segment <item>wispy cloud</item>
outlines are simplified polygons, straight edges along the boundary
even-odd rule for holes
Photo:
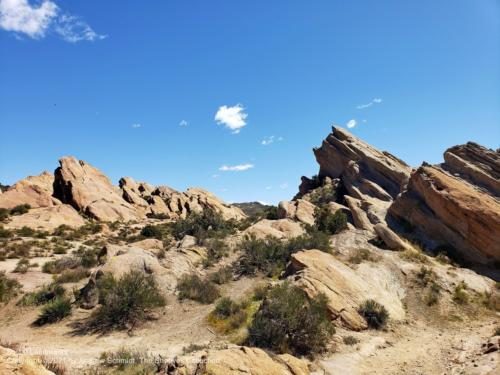
[[[250,163],[248,163],[244,164],[236,165],[232,166],[224,165],[219,168],[219,171],[224,171],[222,172],[230,171],[234,171],[238,172],[241,171],[245,171],[254,168],[254,165]]]
[[[51,31],[59,35],[63,40],[73,43],[85,40],[92,41],[106,38],[106,36],[97,34],[92,28],[79,17],[63,12],[53,1],[47,0],[37,3],[37,5],[31,5],[28,0],[0,0],[0,28],[14,33],[18,36],[23,34],[34,39],[40,39],[46,36],[47,33]]]
[[[271,190],[272,188],[272,186],[266,186],[265,189],[267,190]]]
[[[279,142],[283,140],[283,137],[276,137],[273,135],[274,136],[265,137],[261,142],[262,145],[266,146],[271,144],[275,142],[275,141]]]
[[[219,125],[223,125],[231,130],[233,134],[239,133],[242,128],[246,125],[246,119],[248,114],[244,112],[244,107],[240,104],[230,107],[224,105],[219,108],[215,116],[215,120]]]
[[[284,189],[283,190],[288,188],[288,186],[289,186],[287,182],[283,183],[279,185],[280,189]]]
[[[132,123],[132,128],[140,128],[142,125],[139,123],[134,123],[133,125]]]
[[[213,178],[217,178],[220,176],[217,174],[212,174],[211,178],[212,177]]]
[[[357,125],[357,121],[354,119],[349,120],[346,124],[347,128],[353,128]]]
[[[186,120],[182,120],[181,122],[180,120],[179,126],[183,127],[187,127],[188,126],[188,122]]]
[[[374,104],[378,104],[382,103],[383,100],[380,98],[374,98],[373,100],[368,103],[359,105],[358,104],[357,109],[363,109],[368,108],[374,105]]]

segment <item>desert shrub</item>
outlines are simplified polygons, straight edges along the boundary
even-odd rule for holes
[[[188,235],[194,236],[201,242],[207,238],[223,238],[230,234],[234,233],[237,226],[237,222],[230,220],[226,221],[219,212],[211,209],[205,209],[200,213],[192,212],[184,219],[177,220],[177,221],[170,224],[170,230],[175,239],[179,240]]]
[[[270,220],[279,220],[278,209],[276,206],[269,206],[268,208],[267,206],[263,212],[263,218]]]
[[[225,266],[223,267],[209,275],[209,280],[214,283],[217,284],[221,285],[226,283],[232,280],[233,276],[233,270],[231,266]]]
[[[18,273],[27,273],[30,267],[30,263],[28,259],[24,258],[23,258],[19,260],[13,272]]]
[[[98,250],[94,249],[87,249],[82,246],[78,250],[78,251],[74,253],[75,256],[79,258],[81,266],[85,268],[91,268],[97,265],[98,263]]]
[[[468,293],[466,292],[467,286],[462,280],[456,287],[455,287],[452,298],[455,303],[460,304],[464,304],[468,303],[469,299]]]
[[[141,235],[147,238],[154,238],[160,240],[161,240],[165,237],[168,236],[168,227],[162,224],[158,224],[160,225],[147,225],[141,229],[140,235]]]
[[[404,259],[411,262],[426,264],[430,262],[429,261],[427,257],[422,253],[422,251],[415,249],[407,249],[407,250],[399,252],[399,256]]]
[[[109,331],[115,329],[124,329],[133,327],[137,324],[146,320],[149,318],[149,310],[158,307],[164,306],[166,302],[157,285],[156,281],[152,275],[144,275],[141,271],[132,270],[121,277],[117,280],[112,277],[108,277],[106,283],[98,283],[99,293],[103,292],[104,297],[100,297],[102,305],[92,314],[89,326],[90,329],[96,331]]]
[[[499,336],[500,334],[500,326],[495,328],[493,336]]]
[[[0,271],[0,303],[5,303],[9,301],[18,295],[22,288],[20,283],[13,279],[11,279],[6,276],[4,271]]]
[[[22,297],[18,303],[19,306],[36,306],[45,304],[59,297],[63,297],[65,293],[65,289],[60,285],[56,283],[50,283],[52,284],[42,286],[39,290],[33,292],[27,293]]]
[[[219,300],[214,309],[208,316],[208,322],[221,333],[228,333],[243,326],[247,322],[249,314],[251,314],[251,303],[245,300],[237,303],[228,297],[224,297]]]
[[[206,267],[208,267],[216,263],[224,257],[229,256],[229,248],[225,241],[217,238],[214,238],[204,242],[207,249],[207,255],[202,264]]]
[[[61,320],[70,315],[72,311],[72,307],[70,299],[66,297],[56,297],[53,301],[49,303],[43,308],[41,313],[37,319],[34,324],[39,326],[47,324],[55,323]]]
[[[329,318],[326,297],[321,294],[315,298],[311,299],[298,287],[285,283],[272,288],[256,314],[249,328],[248,345],[267,348],[279,353],[291,353],[297,355],[305,355],[318,353],[324,351],[332,334],[335,330]]]
[[[0,226],[0,238],[7,238],[12,237],[13,233],[9,230],[2,227],[4,226]]]
[[[5,208],[0,208],[0,222],[5,221],[8,217],[11,211]]]
[[[439,302],[439,298],[441,293],[441,288],[437,283],[433,282],[432,281],[428,290],[424,296],[424,302],[427,306],[431,306]]]
[[[209,304],[215,301],[220,295],[219,291],[215,284],[208,280],[204,280],[194,274],[186,275],[181,278],[178,284],[177,288],[179,292],[178,296],[180,300],[186,299],[190,299],[205,304]]]
[[[421,266],[421,267],[417,274],[417,280],[424,286],[426,286],[430,283],[435,281],[437,276],[436,275],[434,271],[430,268],[423,266]]]
[[[56,282],[59,283],[70,283],[77,282],[89,276],[90,272],[86,269],[82,267],[78,267],[74,269],[65,270],[56,278]]]
[[[263,301],[267,294],[269,289],[269,285],[267,284],[259,284],[261,285],[257,285],[253,290],[253,292],[252,299],[256,301]]]
[[[269,276],[276,276],[281,273],[290,259],[291,255],[300,250],[313,249],[317,249],[330,252],[329,237],[324,233],[313,230],[306,234],[291,239],[286,242],[270,236],[263,239],[259,239],[253,235],[247,236],[243,239],[239,246],[243,252],[243,254],[238,263],[238,269],[240,273],[251,275],[261,272]]]
[[[354,264],[359,264],[363,262],[364,261],[377,262],[379,258],[374,255],[369,249],[363,248],[359,248],[361,249],[356,249],[352,255],[350,256],[349,261],[350,262]]]
[[[332,186],[327,184],[323,186],[315,188],[309,195],[309,201],[314,204],[320,206],[318,205],[323,205],[327,203],[336,201],[337,196],[336,191]],[[321,184],[321,182],[318,183]]]
[[[342,210],[338,210],[334,213],[332,213],[327,205],[323,205],[315,210],[315,224],[318,230],[331,234],[335,234],[347,228],[347,216]]]
[[[493,311],[500,312],[500,295],[499,293],[494,291],[490,292],[484,291],[484,292],[478,294],[478,302],[484,307]]]
[[[58,359],[44,356],[42,356],[41,359],[41,363],[47,370],[52,372],[56,375],[65,375],[67,374],[67,370],[63,362],[59,360]]]
[[[53,254],[61,255],[62,254],[67,254],[67,250],[69,250],[65,247],[61,246],[57,245],[59,246],[55,246],[53,250]]]
[[[360,315],[362,315],[366,321],[369,327],[377,329],[383,328],[386,324],[389,318],[389,314],[385,307],[377,302],[371,299],[364,302],[360,307],[358,311]]]
[[[29,204],[22,204],[16,206],[10,210],[10,215],[21,215],[27,213],[31,207]]]
[[[63,224],[54,229],[54,230],[52,234],[54,236],[63,236],[68,232],[72,231],[74,229],[69,226],[65,224]]]
[[[54,274],[58,274],[68,269],[72,269],[76,268],[81,265],[81,261],[76,257],[70,256],[66,256],[55,260],[46,262],[42,267],[42,271],[46,273]]]
[[[19,236],[26,237],[34,237],[36,233],[37,232],[33,229],[29,227],[25,226],[24,226],[16,231]]]
[[[342,338],[344,343],[345,344],[350,346],[358,344],[360,340],[353,336],[346,336]]]
[[[100,365],[92,367],[93,372],[88,373],[93,375],[102,374],[120,374],[137,375],[156,374],[161,372],[165,365],[164,360],[160,357],[156,357],[147,352],[134,349],[120,348],[119,350],[112,352],[105,352],[100,355]]]

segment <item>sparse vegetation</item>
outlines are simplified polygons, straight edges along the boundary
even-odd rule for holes
[[[422,266],[417,274],[417,279],[421,285],[425,287],[426,286],[431,283],[435,281],[437,277],[435,273],[432,269],[428,267]]]
[[[329,340],[335,329],[329,319],[326,296],[322,295],[310,300],[303,290],[286,283],[272,288],[256,314],[249,328],[248,345],[267,348],[279,353],[291,353],[297,355],[312,355],[326,350]]]
[[[439,302],[439,300],[441,293],[441,287],[435,282],[431,282],[431,283],[426,294],[424,296],[424,300],[423,298],[424,303],[428,306],[431,306]]]
[[[27,273],[30,267],[30,263],[28,259],[24,258],[23,258],[19,260],[13,272],[18,273]]]
[[[168,236],[169,231],[168,227],[164,224],[160,224],[156,225],[148,225],[144,226],[139,234],[147,238],[154,238],[160,240],[164,239],[163,238]]]
[[[121,348],[113,352],[109,351],[101,354],[100,359],[101,367],[108,369],[105,373],[108,374],[118,374],[139,375],[154,374],[159,373],[162,362],[156,359],[150,354],[146,352],[133,349]],[[102,374],[102,372],[98,372],[99,368],[95,368],[96,374]]]
[[[29,204],[22,204],[14,207],[10,210],[10,215],[21,215],[27,213],[31,207]]]
[[[412,262],[425,264],[429,263],[429,261],[427,257],[423,254],[423,252],[417,249],[407,249],[407,250],[400,252],[399,253],[400,257],[408,261]]]
[[[371,299],[364,302],[360,307],[358,311],[364,318],[370,328],[379,329],[383,328],[386,324],[389,318],[389,314],[385,307],[379,303]]]
[[[350,346],[358,344],[360,340],[353,336],[346,336],[342,338],[344,343],[345,344]]]
[[[39,326],[47,324],[55,323],[63,319],[68,316],[72,314],[72,307],[70,299],[67,297],[57,297],[43,308],[41,313],[37,319],[34,324]]]
[[[229,256],[229,248],[225,241],[221,239],[216,238],[210,239],[205,241],[205,245],[207,250],[207,255],[203,262],[203,266],[207,267],[211,266],[219,261],[224,257]]]
[[[373,252],[365,248],[359,248],[361,249],[356,249],[349,259],[349,262],[355,264],[359,264],[365,261],[374,262],[376,262],[380,259],[372,253]]]
[[[82,267],[78,267],[74,269],[65,270],[56,278],[56,282],[59,283],[72,283],[77,282],[89,276],[90,272],[86,269]]]
[[[8,278],[3,271],[0,274],[0,303],[4,303],[9,302],[12,298],[16,297],[22,288],[20,283],[15,280]]]
[[[189,299],[205,304],[209,304],[213,302],[220,296],[220,292],[214,283],[208,280],[202,280],[199,276],[195,274],[189,275],[184,275],[180,280],[177,287],[179,294],[178,296],[180,300]]]
[[[233,270],[231,266],[225,266],[223,267],[209,275],[209,280],[214,283],[217,284],[221,285],[226,283],[232,280],[233,276]]]
[[[216,328],[219,332],[228,333],[241,327],[247,321],[248,315],[247,309],[250,307],[250,302],[244,301],[238,303],[227,297],[223,297],[218,302],[213,310],[208,317],[209,323]]]
[[[467,304],[469,301],[469,296],[466,290],[467,289],[467,285],[462,281],[455,287],[452,298],[455,303],[462,305]]]
[[[2,222],[6,220],[9,216],[10,212],[11,211],[5,208],[0,208],[0,222]]]
[[[328,205],[323,205],[316,209],[315,216],[315,225],[318,230],[331,234],[335,234],[347,228],[347,216],[342,210],[338,210],[334,213],[332,213]]]
[[[157,285],[152,275],[144,275],[141,271],[132,270],[117,280],[111,276],[107,278],[107,283],[98,283],[101,306],[92,314],[89,325],[90,330],[104,332],[116,329],[125,329],[132,328],[137,324],[146,320],[150,317],[149,312],[151,309],[164,306],[166,302]]]
[[[207,238],[223,238],[235,232],[237,225],[236,221],[229,220],[225,221],[220,213],[211,209],[205,209],[200,213],[192,212],[184,219],[177,220],[176,222],[170,224],[171,233],[177,241],[188,235],[196,236],[200,244]]]
[[[3,226],[0,226],[0,238],[1,238],[5,239],[13,236],[13,235],[12,231],[9,230],[4,228]]]
[[[287,241],[283,241],[270,236],[263,239],[259,239],[252,235],[245,237],[239,246],[243,252],[243,256],[239,259],[238,266],[239,273],[251,275],[262,272],[268,276],[278,276],[283,270],[293,253],[299,250],[308,249],[317,249],[325,251],[330,251],[329,237],[324,233],[312,230],[308,234],[293,238]]]
[[[64,296],[66,290],[62,286],[57,283],[52,283],[48,285],[45,285],[38,290],[33,292],[27,293],[22,297],[18,303],[19,306],[37,306],[45,304],[52,301],[57,298]]]
[[[319,186],[321,184],[319,177],[316,182],[319,187],[315,188],[309,195],[309,201],[315,205],[320,206],[332,202],[336,201],[337,197],[336,191],[332,185],[326,184],[323,186]]]

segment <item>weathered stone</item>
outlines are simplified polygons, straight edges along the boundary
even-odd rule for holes
[[[61,166],[55,170],[54,195],[64,203],[70,204],[78,210],[98,220],[105,221],[113,221],[120,220],[127,221],[139,219],[141,216],[134,207],[123,199],[118,188],[112,185],[110,180],[101,172],[83,161],[79,161],[72,157],[64,157],[59,160]]]
[[[248,228],[242,233],[245,235],[254,235],[258,238],[262,239],[268,236],[279,238],[291,238],[299,236],[304,234],[304,230],[300,224],[289,219],[271,220],[263,219],[254,224]]]
[[[60,201],[53,197],[53,188],[54,176],[48,172],[44,172],[37,176],[31,176],[19,181],[4,192],[0,197],[0,208],[5,208],[10,209],[16,206],[24,204],[29,204],[32,208],[43,207],[50,207],[61,203]]]
[[[362,208],[363,202],[355,198],[345,195],[344,198],[348,206],[352,216],[353,222],[356,228],[373,231],[373,226],[368,217],[366,212]]]
[[[379,223],[374,226],[375,233],[379,236],[388,248],[394,250],[404,250],[410,247],[400,238],[400,237],[383,223]]]
[[[51,371],[47,370],[35,357],[21,353],[17,353],[13,350],[0,346],[0,374],[5,375],[15,374],[18,375],[56,375]]]
[[[278,217],[282,219],[286,219],[286,218],[304,223],[310,225],[314,225],[315,221],[314,213],[316,208],[316,206],[306,200],[298,199],[294,201],[283,201],[279,202],[278,209]]]
[[[75,228],[79,227],[85,224],[85,221],[73,207],[65,204],[60,204],[55,206],[37,208],[29,210],[27,214],[11,216],[6,227],[12,229],[18,229],[25,226],[35,229],[47,230],[51,231],[63,224]]]
[[[317,250],[308,250],[294,253],[286,271],[287,275],[312,298],[321,293],[325,294],[328,300],[328,307],[332,320],[352,330],[361,330],[367,327],[366,321],[358,312],[359,307],[366,299],[373,299],[385,306],[392,318],[398,320],[404,317],[404,309],[398,295],[388,285],[381,287],[380,283],[376,285],[371,283],[370,279],[365,279],[357,275],[355,271],[338,260],[330,254]]]

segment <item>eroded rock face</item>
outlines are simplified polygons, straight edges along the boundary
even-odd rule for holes
[[[97,169],[83,161],[75,159],[74,157],[64,157],[59,160],[61,166],[55,170],[54,193],[63,203],[70,204],[78,210],[93,218],[102,221],[125,221],[136,220],[141,217],[140,213],[129,203],[123,199],[118,188],[113,186],[109,178]]]
[[[23,354],[16,353],[14,350],[0,346],[0,374],[5,375],[13,374],[24,375],[56,375],[51,371],[47,370],[35,357]]]
[[[306,224],[310,225],[314,225],[315,221],[315,217],[314,215],[316,207],[315,205],[306,200],[298,199],[294,201],[283,201],[279,202],[278,209],[278,216],[282,219],[290,219]]]
[[[404,221],[410,224],[415,235],[424,241],[431,248],[445,247],[453,249],[466,259],[476,263],[486,263],[500,260],[500,202],[494,197],[463,179],[446,172],[441,167],[424,165],[412,174],[407,190],[391,205],[390,212],[397,220]]]
[[[290,278],[311,297],[315,297],[320,293],[324,293],[328,300],[328,307],[331,314],[331,319],[352,330],[361,330],[367,328],[366,320],[357,312],[360,305],[367,299],[373,299],[385,306],[392,318],[398,320],[404,318],[405,314],[401,301],[397,293],[391,288],[383,283],[370,284],[370,279],[361,278],[355,271],[338,260],[330,254],[317,250],[308,250],[294,253],[286,271]]]
[[[288,239],[302,235],[305,231],[300,224],[289,219],[271,220],[263,219],[246,229],[242,234],[254,235],[258,238],[262,239],[268,236],[279,238],[286,238]]]
[[[19,181],[0,195],[0,207],[9,209],[22,204],[29,204],[32,208],[43,207],[50,207],[61,203],[59,200],[53,197],[53,188],[54,176],[48,172],[44,172],[37,176],[31,176]]]
[[[320,166],[319,177],[327,176],[333,178],[341,178],[344,185],[350,195],[361,200],[366,196],[388,201],[399,193],[402,187],[407,183],[411,169],[407,164],[387,152],[382,152],[357,138],[344,129],[337,127],[333,127],[332,132],[323,142],[321,147],[314,149],[316,159]]]
[[[60,204],[55,206],[31,209],[27,214],[12,216],[9,220],[5,227],[12,229],[18,229],[25,226],[30,228],[51,231],[63,224],[75,228],[85,225],[85,221],[72,206],[64,204]]]

